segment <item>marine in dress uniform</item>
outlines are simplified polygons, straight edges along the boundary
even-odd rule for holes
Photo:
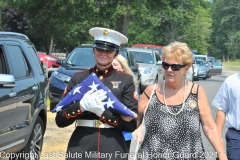
[[[73,104],[67,108],[57,113],[55,120],[58,127],[65,127],[70,125],[76,121],[76,127],[69,141],[65,159],[77,159],[98,160],[96,159],[105,160],[109,159],[116,160],[127,160],[128,158],[126,154],[128,151],[122,132],[123,131],[133,132],[136,128],[136,122],[135,118],[128,117],[129,121],[124,120],[119,114],[114,113],[100,105],[99,102],[105,98],[104,91],[96,93],[86,93],[81,100]],[[65,96],[76,85],[80,83],[93,72],[98,76],[101,81],[105,84],[118,99],[122,103],[137,115],[138,102],[135,98],[135,87],[132,76],[123,72],[119,72],[114,69],[112,65],[112,61],[119,52],[119,46],[123,43],[127,43],[128,39],[125,36],[118,32],[110,29],[104,28],[96,27],[89,30],[89,32],[94,38],[93,52],[97,63],[94,67],[87,70],[75,73],[72,77],[68,84],[64,94]]]

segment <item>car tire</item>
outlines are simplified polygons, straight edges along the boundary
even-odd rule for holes
[[[199,81],[199,76],[197,76],[195,80],[198,81]]]
[[[208,74],[207,78],[211,78],[211,73],[209,71]]]
[[[43,144],[43,141],[45,129],[42,119],[38,116],[34,125],[29,139],[28,142],[22,151],[18,153],[24,153],[23,155],[27,153],[30,155],[28,156],[32,155],[34,157],[29,157],[29,159],[34,160],[40,160],[41,152]],[[20,157],[22,158],[14,159],[15,160],[25,160],[26,157]],[[12,158],[11,160],[13,160]]]

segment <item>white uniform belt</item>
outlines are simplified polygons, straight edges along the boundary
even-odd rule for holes
[[[99,120],[76,120],[76,126],[83,126],[87,127],[102,128],[114,128],[114,127],[107,124],[103,123]]]

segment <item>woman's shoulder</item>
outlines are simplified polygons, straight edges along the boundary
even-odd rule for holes
[[[197,94],[203,92],[201,91],[205,91],[204,90],[202,86],[196,83],[192,82],[189,81],[188,83],[188,87],[191,87],[191,91],[193,94]]]
[[[157,87],[163,83],[161,82],[157,83],[156,83],[148,85],[144,91],[146,95],[147,94],[149,96],[150,96],[153,90],[153,89],[156,90],[156,88],[159,88]],[[155,91],[154,91],[154,92],[155,92]]]

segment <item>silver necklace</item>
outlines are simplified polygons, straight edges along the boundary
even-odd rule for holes
[[[164,79],[163,90],[163,95],[165,106],[168,112],[173,115],[178,115],[183,109],[185,105],[185,100],[186,86],[186,81],[185,79],[184,88],[184,97],[182,105],[182,108],[180,109],[181,110],[176,113],[171,112],[168,108],[165,97],[165,81]]]

